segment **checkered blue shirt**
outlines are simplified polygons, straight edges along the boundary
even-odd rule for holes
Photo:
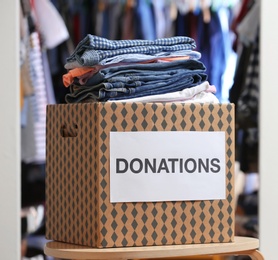
[[[154,40],[109,40],[98,36],[92,35],[87,35],[83,40],[79,42],[72,55],[67,59],[67,63],[77,61],[80,65],[85,66],[93,66],[99,63],[101,60],[118,55],[137,53],[153,55],[160,52],[171,52],[183,50],[191,50],[196,48],[196,43],[192,38],[183,36],[179,36],[167,38],[163,38]]]

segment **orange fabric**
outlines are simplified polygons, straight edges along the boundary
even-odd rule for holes
[[[178,56],[174,57],[166,57],[158,58],[158,60],[172,62],[170,61],[183,60],[188,60],[189,58],[189,56]]]
[[[73,82],[74,78],[77,77],[81,76],[89,72],[96,70],[97,69],[93,67],[87,68],[89,67],[83,67],[81,68],[75,68],[71,70],[70,70],[65,74],[63,76],[63,83],[65,87],[69,87]]]

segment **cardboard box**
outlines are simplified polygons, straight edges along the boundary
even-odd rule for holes
[[[53,240],[101,248],[113,247],[183,244],[225,242],[232,242],[234,238],[234,217],[235,211],[234,204],[234,108],[233,104],[212,104],[152,103],[88,103],[48,105],[47,109],[46,164],[46,238]],[[130,131],[225,131],[225,167],[226,195],[224,199],[214,200],[138,202],[110,203],[110,132],[127,132]]]

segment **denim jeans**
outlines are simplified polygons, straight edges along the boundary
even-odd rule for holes
[[[169,93],[185,89],[186,88],[195,86],[200,84],[207,80],[207,75],[204,73],[199,73],[195,72],[197,73],[191,73],[180,78],[181,77],[174,78],[167,83],[164,84],[162,81],[160,84],[149,84],[149,86],[145,86],[144,88],[134,88],[134,93],[123,94],[119,93],[113,93],[118,95],[114,96],[113,96],[108,99],[110,100],[114,100],[132,98],[145,96],[150,95],[162,94]]]
[[[177,60],[179,61],[157,63],[137,64],[132,64],[119,66],[115,66],[102,69],[90,78],[87,81],[85,85],[90,86],[96,85],[106,81],[111,82],[115,82],[120,79],[125,82],[136,81],[143,81],[150,80],[155,77],[162,80],[169,75],[173,75],[177,70],[184,71],[205,70],[205,67],[202,62],[195,60]],[[75,84],[78,85],[79,84],[78,80],[75,80]],[[148,77],[147,79],[141,77]]]
[[[161,52],[171,52],[183,50],[193,50],[196,46],[195,42],[192,38],[184,36],[179,36],[167,38],[163,38],[154,40],[111,40],[93,35],[87,35],[84,39],[80,41],[72,54],[67,58],[67,62],[73,62],[77,61],[80,65],[85,66],[93,66],[100,63],[103,59],[114,56],[132,53],[150,54],[151,55]]]
[[[165,76],[162,80],[156,77],[146,75],[150,80],[145,82],[141,81],[135,81],[131,87],[132,83],[127,83],[118,81],[114,82],[103,82],[97,85],[91,86],[71,86],[71,93],[66,96],[66,102],[71,103],[91,101],[105,101],[110,100],[125,99],[150,95],[169,93],[198,85],[202,83],[207,80],[207,76],[203,70],[188,71],[182,70],[178,70],[175,74],[171,75]],[[149,75],[153,75],[152,71],[149,71]]]

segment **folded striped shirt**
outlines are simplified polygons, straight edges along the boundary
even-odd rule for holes
[[[196,44],[193,38],[182,36],[178,36],[153,40],[142,40],[138,39],[130,40],[109,40],[105,38],[93,35],[88,34],[84,39],[80,41],[72,54],[66,60],[67,64],[73,62],[77,61],[80,65],[85,66],[93,66],[97,64],[103,60],[103,59],[119,55],[137,53],[153,55],[160,52],[171,52],[185,50],[191,50],[196,48]]]

